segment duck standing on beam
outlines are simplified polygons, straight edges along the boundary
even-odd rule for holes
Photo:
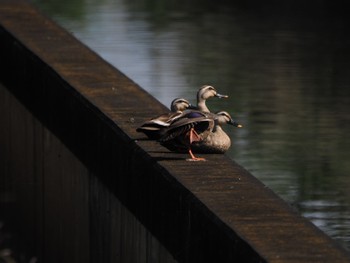
[[[243,126],[232,120],[231,116],[226,111],[222,111],[215,114],[210,112],[206,104],[206,100],[213,97],[224,98],[228,98],[228,96],[219,94],[213,86],[208,85],[204,85],[197,91],[197,107],[192,106],[186,99],[180,98],[174,99],[171,104],[171,112],[163,114],[157,117],[143,123],[136,131],[141,132],[147,135],[150,139],[158,140],[160,144],[172,151],[177,152],[188,152],[191,157],[190,161],[202,161],[206,159],[194,156],[192,149],[198,153],[223,153],[227,151],[231,145],[231,141],[229,137],[223,130],[221,126],[224,124],[229,124],[239,128]]]

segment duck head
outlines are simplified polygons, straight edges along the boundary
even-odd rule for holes
[[[217,125],[221,125],[226,124],[232,125],[239,128],[242,128],[243,126],[232,119],[231,115],[228,112],[224,111],[220,111],[216,113],[216,116],[215,121]]]
[[[183,110],[189,109],[193,109],[194,107],[189,101],[183,98],[175,98],[171,103],[171,107],[170,107],[172,112],[185,111]]]
[[[198,90],[197,95],[197,105],[199,110],[206,112],[210,112],[205,103],[206,100],[213,97],[224,98],[228,98],[228,95],[223,95],[218,93],[216,89],[212,86],[208,85],[204,85]]]
[[[228,98],[228,95],[223,95],[218,93],[216,89],[212,86],[208,85],[204,85],[198,90],[197,95],[197,100],[204,100],[208,99],[212,97],[224,98]]]

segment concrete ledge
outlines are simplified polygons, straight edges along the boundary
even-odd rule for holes
[[[207,155],[207,163],[185,162],[186,155],[171,153],[155,142],[146,140],[134,130],[145,119],[164,112],[166,108],[124,75],[110,65],[64,30],[41,14],[25,1],[12,1],[0,0],[0,82],[44,125],[55,134],[86,167],[95,176],[118,198],[179,262],[350,262],[349,253],[305,219],[294,212],[290,207],[243,168],[224,155]]]

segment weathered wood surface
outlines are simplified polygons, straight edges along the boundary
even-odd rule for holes
[[[35,257],[41,262],[131,262],[176,262],[173,257],[116,197],[111,191],[100,182],[99,178],[86,168],[61,141],[46,128],[0,83],[0,221],[5,219],[5,225],[12,223],[13,230],[18,230],[19,238],[26,249],[20,251],[22,256],[27,254],[28,259]],[[11,211],[11,215],[3,214]]]
[[[166,111],[165,107],[125,76],[83,45],[67,32],[39,13],[26,2],[0,0],[0,81],[35,117],[35,121],[27,116],[23,125],[21,116],[14,118],[8,110],[0,127],[1,143],[7,144],[0,153],[17,152],[20,158],[0,162],[0,171],[12,174],[23,182],[24,191],[14,191],[22,214],[28,216],[28,224],[38,225],[35,232],[44,260],[58,254],[57,248],[63,248],[59,259],[75,262],[112,262],[124,246],[126,251],[135,252],[137,242],[149,259],[156,246],[148,245],[159,241],[178,262],[350,262],[349,253],[305,219],[294,212],[290,207],[243,168],[224,155],[207,155],[208,162],[185,162],[186,155],[171,153],[155,142],[146,140],[134,130],[144,119]],[[133,213],[124,218],[125,224],[134,216],[137,223],[128,238],[123,239],[116,237],[124,235],[122,219],[125,211]],[[60,244],[74,232],[77,238],[72,242],[88,253],[78,254],[74,249]],[[157,256],[164,253],[164,262],[172,258],[163,249]],[[44,142],[57,137],[63,144]],[[16,170],[17,162],[29,172],[25,175],[22,169]],[[31,183],[36,188],[28,193],[27,188]],[[133,243],[128,246],[120,241]],[[56,237],[57,242],[48,242]],[[13,128],[7,133],[8,125]],[[10,138],[11,145],[5,143]],[[12,124],[18,120],[21,124]],[[27,209],[37,207],[35,211]]]

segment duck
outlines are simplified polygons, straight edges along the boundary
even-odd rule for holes
[[[217,91],[213,86],[209,85],[202,85],[197,92],[197,106],[192,105],[187,99],[181,98],[175,98],[171,103],[170,108],[170,112],[160,115],[144,122],[141,126],[136,129],[137,132],[141,132],[145,134],[148,138],[152,140],[156,140],[160,138],[160,130],[170,125],[170,123],[177,119],[180,116],[181,112],[187,109],[193,109],[209,113],[210,111],[206,105],[206,100],[213,97],[224,98],[228,98],[228,95],[223,95],[217,92]]]
[[[165,113],[146,121],[140,126],[136,129],[137,132],[141,132],[145,134],[149,139],[156,140],[160,138],[160,130],[168,126],[181,115],[182,111],[186,110],[187,109],[193,109],[194,107],[189,101],[183,98],[175,98],[171,103],[170,108],[170,112]]]
[[[212,114],[197,110],[184,110],[177,119],[172,122],[169,126],[162,129],[161,131],[161,135],[158,141],[162,145],[167,148],[171,151],[180,152],[188,152],[191,158],[185,160],[189,161],[205,161],[205,158],[196,157],[193,153],[191,149],[191,145],[196,142],[204,141],[212,131],[215,125],[215,120]]]
[[[242,125],[232,119],[231,115],[226,111],[219,111],[214,114],[215,124],[213,128],[207,136],[203,140],[194,142],[191,146],[193,152],[198,153],[215,153],[222,154],[226,152],[230,148],[231,144],[231,140],[230,138],[223,129],[222,125],[228,124],[240,128],[244,127]]]
[[[202,85],[197,92],[197,110],[204,112],[210,112],[210,111],[206,105],[206,100],[212,97],[223,98],[228,98],[228,95],[224,95],[217,92],[217,91],[213,86],[209,85]]]

